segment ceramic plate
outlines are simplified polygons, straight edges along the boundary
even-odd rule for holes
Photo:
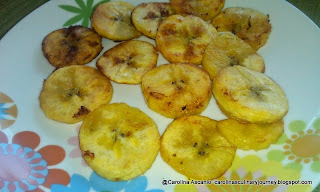
[[[38,98],[43,82],[54,70],[42,54],[41,43],[44,37],[52,31],[70,25],[80,24],[89,26],[90,13],[95,5],[102,1],[94,0],[79,0],[69,1],[55,0],[44,4],[26,17],[13,28],[0,42],[0,186],[0,191],[23,191],[27,190],[59,192],[68,191],[80,192],[93,191],[238,191],[310,191],[320,183],[320,84],[320,59],[319,55],[320,45],[320,30],[313,22],[297,9],[285,1],[277,0],[226,0],[225,7],[235,6],[250,7],[270,15],[271,24],[273,28],[267,44],[258,51],[264,57],[266,65],[266,74],[275,80],[284,90],[289,100],[290,109],[284,119],[285,125],[285,133],[278,141],[267,149],[258,151],[248,151],[238,150],[232,165],[222,177],[224,181],[249,180],[256,181],[260,185],[233,185],[203,184],[189,183],[181,186],[189,179],[175,171],[163,161],[159,154],[151,168],[143,175],[130,181],[112,182],[99,177],[92,169],[85,164],[81,156],[78,143],[78,133],[81,123],[70,125],[54,121],[47,118],[40,108]],[[150,110],[146,105],[139,85],[126,85],[113,83],[114,93],[111,103],[124,102],[143,111],[151,117],[157,124],[161,135],[172,120],[164,117]],[[202,115],[218,120],[225,118],[212,98],[208,106]],[[98,57],[105,51],[117,44],[112,41],[103,38],[104,49]],[[146,1],[136,0],[127,0],[135,6]],[[158,65],[167,63],[161,55],[158,61]],[[145,37],[139,39],[154,43],[153,41]],[[95,66],[96,59],[87,65]],[[298,186],[295,181],[305,182]],[[168,185],[162,184],[165,179]],[[271,181],[277,182],[271,185]]]

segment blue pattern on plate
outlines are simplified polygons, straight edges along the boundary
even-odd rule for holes
[[[6,111],[8,109],[3,107],[4,105],[4,103],[0,103],[0,119],[5,119],[5,117],[4,116],[8,114],[4,111]]]
[[[76,174],[75,174],[71,176],[70,182],[70,186],[71,187],[58,184],[52,184],[51,187],[51,191],[54,192],[86,192],[90,191],[90,184],[86,178],[80,175]]]
[[[118,192],[123,190],[126,192],[163,192],[163,190],[156,189],[150,190],[146,190],[148,183],[147,177],[145,176],[141,176],[129,181],[123,181],[115,182],[107,180],[101,177],[94,172],[90,175],[89,181],[84,177],[78,174],[75,174],[71,176],[70,185],[66,186],[58,184],[52,184],[51,187],[51,191],[54,192],[89,192],[91,188],[97,191],[110,192]]]

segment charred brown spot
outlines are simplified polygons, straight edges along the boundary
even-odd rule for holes
[[[97,42],[91,42],[90,41],[89,46],[94,47],[100,44]]]
[[[180,164],[183,164],[183,161],[181,161]]]
[[[198,142],[194,143],[193,147],[196,147],[197,145],[197,143]]]
[[[197,153],[201,156],[204,156],[205,154],[205,152],[204,151],[200,151]]]
[[[128,137],[130,137],[132,134],[131,130],[130,132],[129,130],[126,135]]]
[[[190,58],[192,58],[196,56],[195,52],[194,51],[194,47],[195,45],[193,43],[189,42],[186,48],[186,50],[184,54],[185,59],[188,60]]]
[[[89,158],[94,159],[95,158],[95,154],[89,150],[88,150],[84,151],[84,152],[83,156]]]
[[[248,23],[247,26],[248,24],[247,30],[248,30],[252,27],[251,24],[251,20],[250,22],[251,18],[251,15],[248,19]]]
[[[183,105],[182,110],[185,110],[186,108],[186,106],[184,106]]]
[[[204,104],[199,104],[194,107],[197,109],[198,109],[204,106],[202,105]]]
[[[44,54],[45,58],[49,59],[50,55],[47,53]]]
[[[154,19],[159,17],[153,12],[148,12],[146,17],[142,18],[145,19]]]
[[[171,155],[174,157],[176,157],[176,154]]]
[[[73,118],[77,118],[83,115],[85,115],[91,112],[90,111],[90,110],[84,106],[82,106],[78,109],[80,110],[75,114],[74,114]]]
[[[168,25],[166,28],[161,31],[161,32],[164,36],[173,35],[177,33],[178,32],[174,30],[175,26],[176,25]]]
[[[84,61],[90,58],[92,54],[88,54],[83,60]]]
[[[157,99],[162,99],[166,96],[164,94],[156,92],[150,92],[150,95],[156,98]]]
[[[78,47],[76,46],[70,46],[69,50],[70,52],[74,52],[78,50]]]
[[[168,10],[163,7],[160,7],[160,13],[162,17],[168,17],[170,14]]]
[[[67,28],[66,31],[66,36],[68,37],[69,36],[75,31],[76,27],[77,26],[71,26]]]
[[[231,28],[231,31],[234,35],[236,32],[236,25],[234,23]]]

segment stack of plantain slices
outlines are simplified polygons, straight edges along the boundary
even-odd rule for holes
[[[56,70],[45,80],[39,98],[41,108],[48,118],[65,123],[74,123],[83,121],[79,135],[82,154],[89,166],[101,176],[113,181],[128,180],[145,173],[152,165],[159,151],[163,160],[178,172],[192,179],[212,179],[221,177],[232,164],[237,148],[245,150],[264,150],[277,141],[284,131],[283,117],[287,114],[289,107],[287,98],[281,87],[264,73],[266,64],[262,56],[257,51],[266,44],[272,29],[269,16],[251,8],[236,7],[224,8],[225,0],[171,0],[167,2],[146,2],[136,6],[120,1],[113,1],[100,4],[95,8],[91,16],[91,28],[76,26],[55,30],[47,35],[42,42],[42,50],[45,57]],[[122,84],[140,84],[144,100],[148,108],[172,120],[161,137],[157,126],[153,120],[143,112],[124,103],[110,103],[113,93],[112,82]],[[212,94],[217,103],[219,109],[229,118],[219,121],[200,115],[208,106]],[[118,44],[107,50],[96,60],[96,67],[83,66],[97,57],[102,50],[102,38],[107,38]],[[167,60],[167,64],[157,66],[159,53]],[[150,42],[138,39],[142,36],[146,36]]]

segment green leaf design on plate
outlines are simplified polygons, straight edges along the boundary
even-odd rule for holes
[[[314,123],[313,124],[313,125],[316,130],[320,130],[320,118],[316,119]]]
[[[75,0],[76,2],[80,7],[80,8],[85,9],[86,9],[86,6],[84,2],[82,1],[84,0]]]
[[[278,141],[275,143],[280,145],[285,143],[288,138],[286,134],[282,134],[282,136],[277,140]]]
[[[63,25],[64,27],[67,26],[73,25],[81,21],[82,21],[81,24],[82,26],[87,27],[89,26],[90,17],[93,11],[97,5],[104,3],[109,2],[109,0],[102,0],[95,4],[94,5],[94,0],[87,0],[85,4],[84,0],[74,0],[76,3],[78,7],[70,5],[59,5],[60,8],[66,11],[71,13],[75,13],[76,15],[66,21]]]
[[[78,16],[73,17],[67,21],[65,22],[63,26],[68,26],[74,24],[78,22],[82,19],[82,16],[80,15],[76,15]]]
[[[294,163],[289,163],[283,167],[293,169],[295,169],[299,172],[301,172],[303,168],[303,167],[300,163],[292,162]]]
[[[306,128],[306,123],[304,121],[300,120],[294,120],[296,121],[292,121],[289,125],[289,129],[293,132],[297,132],[295,133],[302,131]]]
[[[59,7],[69,12],[76,13],[81,13],[81,9],[78,8],[73,6],[65,5],[59,5]]]
[[[320,172],[320,161],[316,161],[318,162],[314,162],[311,166],[311,169],[315,172]]]
[[[286,156],[285,155],[283,151],[279,150],[271,150],[273,151],[269,151],[267,155],[267,159],[269,160],[273,160],[278,161],[280,162],[284,160]]]

